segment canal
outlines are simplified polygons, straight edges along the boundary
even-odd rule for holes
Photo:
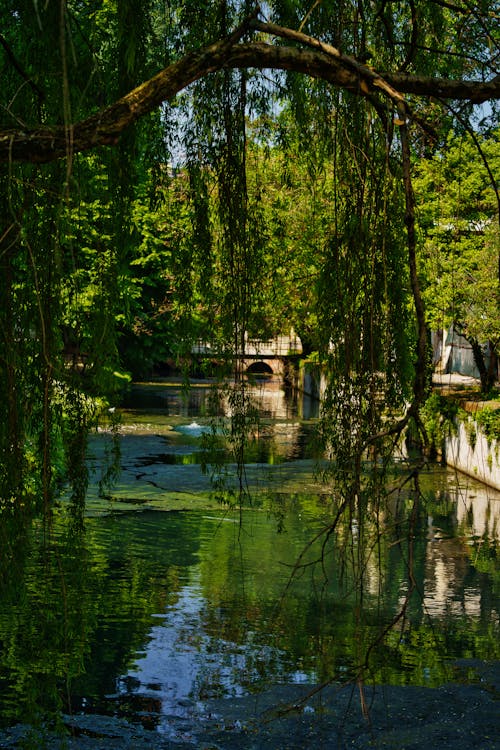
[[[187,389],[172,381],[134,384],[120,409],[108,415],[89,441],[89,488],[84,524],[76,523],[70,502],[62,499],[50,525],[39,518],[18,543],[15,560],[2,565],[0,597],[0,728],[23,722],[37,727],[69,715],[123,717],[171,741],[179,741],[206,711],[207,701],[256,695],[276,686],[303,686],[321,683],[437,687],[455,679],[474,682],[478,676],[460,664],[498,661],[500,652],[499,495],[469,478],[432,463],[421,471],[418,503],[407,485],[387,494],[383,513],[371,514],[369,523],[352,515],[330,532],[336,512],[335,488],[323,480],[323,462],[316,445],[317,402],[284,391],[278,381],[268,377],[252,386],[253,414],[242,469],[223,460],[228,457],[230,395],[215,391],[210,382],[198,382]],[[395,488],[406,470],[406,457],[397,458],[390,478]]]

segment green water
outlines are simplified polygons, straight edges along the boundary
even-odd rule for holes
[[[210,425],[206,386],[197,387],[186,402],[173,384],[143,386],[132,393],[115,437],[109,424],[91,438],[91,488],[84,530],[72,523],[68,504],[62,502],[49,529],[40,522],[15,539],[14,552],[2,550],[0,585],[0,724],[7,725],[23,720],[38,721],[67,711],[124,715],[167,733],[173,717],[181,719],[212,697],[244,695],[274,684],[354,679],[364,663],[363,679],[394,684],[439,685],[455,676],[454,663],[461,658],[498,659],[500,648],[500,576],[497,563],[500,504],[497,493],[435,465],[426,469],[421,478],[422,500],[410,543],[406,535],[409,496],[390,506],[375,537],[360,537],[359,519],[351,518],[349,534],[327,535],[335,510],[332,493],[318,484],[313,453],[314,404],[290,402],[275,382],[261,388],[263,423],[248,456],[247,477],[253,504],[241,511],[221,507],[211,495],[210,475],[200,470],[203,435]],[[116,440],[121,445],[121,472],[115,484],[97,491]],[[356,579],[361,550],[364,558],[362,597]],[[403,616],[399,618],[411,580],[416,584]],[[408,571],[410,548],[414,564]]]

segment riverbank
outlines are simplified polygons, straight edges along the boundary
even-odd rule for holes
[[[364,712],[359,688],[354,685],[332,685],[318,691],[312,685],[279,685],[257,695],[208,701],[201,705],[184,706],[183,716],[170,716],[169,734],[151,731],[118,717],[80,715],[64,718],[68,736],[62,739],[54,735],[43,736],[21,726],[0,733],[1,749],[49,747],[53,750],[192,750],[301,750],[306,748],[336,750],[375,748],[389,750],[427,750],[435,746],[445,750],[498,750],[500,746],[500,662],[481,662],[477,660],[461,660],[452,665],[455,682],[436,688],[387,686],[365,687],[363,691]],[[145,713],[142,717],[146,725],[148,717]]]
[[[440,446],[436,446],[442,461],[448,466],[476,479],[495,490],[500,492],[500,446],[494,430],[492,434],[490,417],[485,424],[490,425],[489,431],[483,426],[485,415],[497,415],[500,408],[500,399],[483,400],[478,381],[470,377],[453,374],[434,375],[433,380],[434,389],[448,400],[455,403],[459,408],[459,412],[454,419],[454,428],[444,435]]]

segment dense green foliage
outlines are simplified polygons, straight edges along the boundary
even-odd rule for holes
[[[277,0],[265,4],[260,13],[282,29],[246,22],[233,45],[245,61],[214,62],[213,49],[205,52],[203,74],[186,75],[175,98],[145,110],[122,133],[93,133],[81,146],[81,125],[139,84],[174,62],[188,69],[200,47],[226,37],[256,9],[249,0],[210,0],[201,14],[197,0],[105,0],[85,3],[0,0],[1,144],[0,223],[0,512],[11,516],[42,507],[47,518],[63,482],[69,479],[75,508],[83,510],[86,488],[86,434],[104,410],[114,407],[128,378],[146,375],[167,360],[185,364],[196,340],[210,340],[231,381],[228,398],[232,419],[226,435],[238,474],[240,502],[245,492],[243,462],[247,431],[254,428],[254,413],[237,355],[245,352],[246,334],[263,338],[295,329],[328,376],[320,429],[323,453],[331,460],[325,478],[333,476],[331,534],[358,523],[361,542],[380,521],[386,499],[386,464],[410,419],[421,429],[419,409],[427,392],[426,323],[460,323],[476,342],[485,337],[498,347],[498,234],[494,229],[496,208],[492,177],[498,162],[495,91],[480,86],[496,79],[499,46],[496,3],[491,0],[476,3],[411,0],[401,3],[340,0]],[[369,546],[353,545],[357,603],[361,605]],[[43,163],[33,145],[45,146],[64,132],[64,157]],[[281,69],[260,71],[259,52],[266,53],[288,56]],[[444,102],[445,82],[435,83],[435,77],[464,82],[458,101]],[[491,96],[484,121],[477,125],[475,106]],[[491,165],[488,179],[476,154],[478,143]],[[408,532],[418,516],[418,473]],[[464,123],[476,123],[473,144],[463,136]],[[121,100],[114,112],[117,120],[134,105]],[[372,461],[370,474],[361,471],[368,452]],[[315,53],[310,66],[300,61],[304,52]],[[315,37],[325,48],[288,30]],[[475,221],[486,234],[469,231]],[[426,319],[420,284],[430,311]],[[5,148],[16,143],[15,159]],[[420,234],[415,232],[415,202]]]
[[[67,142],[66,157],[48,164],[3,163],[0,197],[0,504],[10,514],[36,506],[49,510],[63,480],[70,480],[75,504],[82,508],[86,492],[85,435],[103,409],[114,403],[129,376],[145,376],[165,360],[185,362],[196,339],[210,340],[220,360],[233,367],[234,353],[244,353],[246,334],[262,338],[296,329],[308,354],[314,352],[328,374],[321,429],[323,445],[339,480],[339,508],[364,516],[368,498],[381,491],[383,475],[361,480],[360,467],[367,445],[386,459],[398,434],[383,420],[403,413],[409,401],[422,401],[424,361],[420,293],[414,267],[413,199],[408,173],[406,117],[415,112],[410,136],[419,180],[416,184],[422,249],[421,267],[430,324],[459,323],[477,343],[485,337],[498,346],[498,275],[492,271],[498,252],[493,181],[498,155],[497,138],[484,122],[474,142],[453,134],[474,111],[469,103],[438,106],[430,82],[427,96],[408,95],[404,110],[360,79],[360,95],[295,71],[221,70],[208,74],[125,130],[119,143],[80,154],[72,140],[73,124],[92,114],[184,54],[225,35],[256,8],[249,2],[210,2],[202,15],[197,2],[109,1],[90,5],[1,0],[0,65],[3,83],[0,129],[65,125]],[[474,9],[435,2],[381,3],[278,1],[264,7],[272,22],[312,35],[350,55],[347,65],[368,63],[374,71],[485,80],[494,75],[498,43],[493,4],[484,0]],[[234,390],[229,397],[234,421],[229,433],[233,461],[241,465],[247,428],[253,425],[252,407],[236,364]],[[277,46],[298,45],[283,32]],[[489,177],[476,147],[491,163]],[[246,27],[244,42],[259,35]]]
[[[442,147],[432,158],[419,161],[415,188],[418,198],[418,210],[421,238],[420,270],[424,283],[424,291],[429,325],[432,330],[448,329],[452,325],[474,345],[480,358],[482,345],[489,343],[492,354],[498,352],[500,341],[499,292],[498,288],[500,248],[499,229],[500,194],[496,177],[499,173],[500,163],[499,130],[485,136],[466,133],[458,135],[451,133]],[[490,389],[495,379],[494,370],[489,380],[485,377],[483,385],[486,392]]]

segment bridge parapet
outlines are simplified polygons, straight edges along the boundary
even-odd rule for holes
[[[235,355],[245,359],[252,358],[278,358],[285,357],[302,353],[302,345],[299,338],[293,333],[289,335],[281,335],[268,340],[258,339],[250,339],[245,336],[245,351]],[[216,348],[212,346],[210,342],[199,340],[192,346],[192,354],[211,357],[217,354]]]
[[[245,356],[280,357],[285,357],[302,353],[302,345],[299,338],[293,334],[291,335],[281,335],[269,340],[257,340],[249,339],[246,341]]]

